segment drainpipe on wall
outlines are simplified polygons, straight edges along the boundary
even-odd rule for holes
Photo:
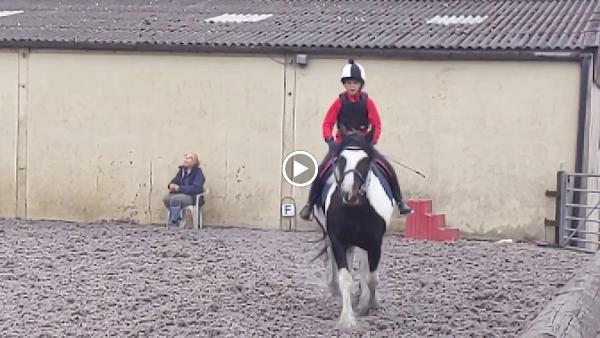
[[[590,85],[590,67],[592,63],[592,54],[582,54],[580,60],[580,74],[578,120],[576,154],[575,169],[576,172],[582,172],[586,171],[584,165],[587,159],[585,148],[585,146],[588,142],[587,137],[588,131],[586,126],[589,126],[589,110],[590,94],[591,90]]]
[[[579,91],[578,114],[577,140],[576,147],[575,172],[580,173],[587,172],[589,157],[587,153],[588,146],[585,146],[589,143],[590,101],[590,95],[591,91],[590,82],[590,66],[592,63],[592,54],[582,54],[580,60],[580,78]],[[583,193],[577,191],[573,193],[573,204],[586,204],[585,197]],[[583,187],[583,182],[584,178],[578,176],[574,178],[574,187]],[[579,209],[576,211],[569,211],[566,213],[579,213],[574,217],[582,218],[586,216],[581,213],[586,211]],[[583,224],[579,223],[582,221],[574,221],[573,228],[580,229]],[[581,232],[575,236],[581,237]]]

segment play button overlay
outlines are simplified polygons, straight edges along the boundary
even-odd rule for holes
[[[298,187],[302,187],[310,185],[313,182],[317,175],[318,165],[317,161],[313,155],[305,151],[295,151],[286,156],[283,162],[282,173],[286,181],[293,186]]]
[[[292,169],[293,177],[292,176],[293,180],[295,178],[307,170],[309,168],[296,161],[294,161],[293,164],[293,171]]]

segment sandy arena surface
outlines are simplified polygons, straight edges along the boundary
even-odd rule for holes
[[[373,337],[480,336],[509,337],[516,336],[584,262],[592,256],[523,244],[499,244],[464,240],[449,244],[410,241],[396,235],[388,235],[384,241],[379,290],[382,306],[365,317],[358,317],[359,328],[349,334],[335,329],[341,308],[340,300],[331,297],[324,286],[322,261],[308,262],[318,251],[317,245],[305,242],[318,238],[318,233],[303,233],[213,228],[198,230],[119,224],[77,224],[56,222],[0,220],[0,332],[2,337],[25,336],[176,336],[283,337],[350,336]]]

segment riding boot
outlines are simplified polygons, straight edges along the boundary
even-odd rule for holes
[[[403,199],[402,195],[397,178],[395,174],[391,174],[391,181],[390,183],[392,187],[392,191],[398,207],[401,215],[406,215],[410,214],[414,211],[413,210]]]
[[[314,204],[322,188],[323,180],[321,176],[325,166],[334,156],[334,152],[331,148],[323,159],[318,168],[318,173],[316,178],[313,182],[310,190],[308,200],[306,204],[302,209],[298,215],[303,219],[309,221],[311,216]]]
[[[404,201],[402,195],[397,178],[395,174],[391,174],[390,177],[390,183],[392,190],[393,195],[397,205],[399,209],[400,214],[403,215],[411,214],[413,211],[411,207]]]
[[[377,158],[384,162],[384,163],[388,169],[389,174],[390,184],[394,198],[399,209],[400,214],[403,215],[412,214],[413,210],[403,199],[398,180],[394,169],[384,156],[375,149],[375,154]]]
[[[312,211],[312,207],[313,207],[312,203],[307,203],[302,209],[299,214],[301,218],[309,222]]]
[[[414,211],[413,210],[404,200],[400,200],[397,204],[399,208],[400,212],[402,215],[410,214]]]

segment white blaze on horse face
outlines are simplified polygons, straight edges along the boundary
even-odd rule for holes
[[[355,170],[359,162],[364,158],[368,158],[368,154],[363,150],[349,150],[345,149],[347,150],[342,151],[340,155],[342,157],[347,161],[343,172],[347,172],[351,170]],[[342,193],[351,195],[349,196],[353,198],[353,190],[354,182],[356,175],[353,173],[349,173],[343,177],[339,178],[344,180],[342,182],[341,189]],[[354,193],[358,193],[355,190]]]

